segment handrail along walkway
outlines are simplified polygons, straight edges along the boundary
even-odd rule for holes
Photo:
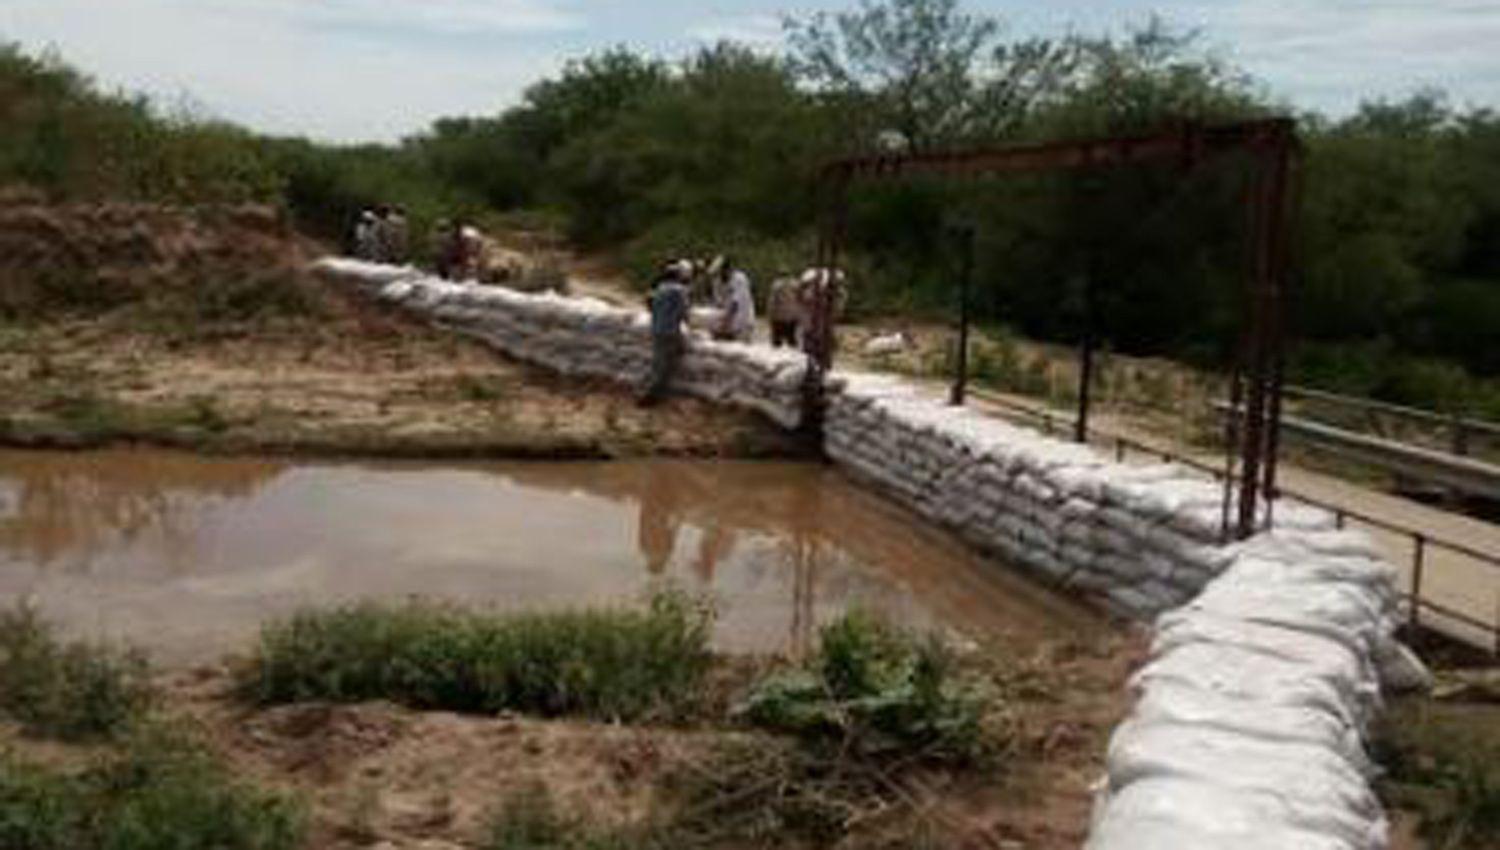
[[[1469,546],[1347,507],[1278,486],[1276,495],[1332,512],[1340,529],[1353,521],[1408,538],[1412,541],[1411,582],[1408,589],[1402,592],[1402,598],[1407,604],[1408,624],[1414,631],[1422,626],[1422,612],[1427,611],[1458,624],[1484,632],[1492,639],[1488,650],[1500,656],[1500,618],[1493,622],[1485,621],[1425,597],[1423,591],[1429,550],[1441,549],[1474,561],[1486,568],[1497,570],[1496,577],[1500,580],[1500,555],[1483,552]],[[1124,462],[1131,451],[1160,458],[1163,462],[1179,464],[1210,475],[1216,480],[1223,480],[1223,470],[1193,457],[1123,435],[1095,429],[1089,436],[1090,441],[1112,445],[1117,461]],[[1070,427],[1063,418],[1048,410],[1036,408],[987,391],[970,389],[970,394],[986,403],[1041,422],[1045,433],[1051,434],[1060,429],[1068,433]]]

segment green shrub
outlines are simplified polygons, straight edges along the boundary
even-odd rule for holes
[[[70,740],[110,735],[124,731],[149,705],[153,696],[146,661],[136,652],[119,650],[103,644],[59,641],[52,627],[25,604],[0,612],[0,711],[23,723],[32,732]]]
[[[12,850],[156,850],[160,848],[213,848],[217,850],[289,850],[302,844],[303,816],[290,800],[232,780],[218,763],[196,747],[160,730],[145,730],[129,740],[122,751],[105,757],[84,771],[69,773],[27,765],[9,757],[0,757],[0,846]]]
[[[67,777],[15,761],[8,756],[0,753],[0,846],[12,850],[70,850],[83,847],[83,834],[86,811],[79,805],[81,796],[77,783]]]
[[[982,748],[982,698],[977,684],[958,673],[951,653],[936,639],[919,640],[868,614],[855,610],[822,629],[820,653],[805,667],[779,671],[758,682],[738,712],[755,725],[848,745],[867,755],[916,754],[931,759],[965,761],[980,755]]]
[[[296,805],[285,797],[264,792],[232,778],[223,767],[201,748],[159,729],[149,729],[131,738],[122,755],[104,762],[84,776],[85,793],[106,816],[95,820],[93,827],[99,847],[111,850],[146,850],[150,848],[222,848],[226,850],[276,850],[301,844],[302,816]]]
[[[608,719],[682,715],[692,704],[709,665],[709,615],[682,595],[668,593],[655,596],[646,610],[604,610],[500,616],[418,602],[400,606],[365,604],[331,610],[307,611],[263,628],[258,657],[245,676],[246,693],[263,702],[391,700],[414,707],[485,713],[512,710],[551,716],[578,715]]]

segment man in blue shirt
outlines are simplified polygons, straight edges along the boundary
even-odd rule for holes
[[[689,295],[680,264],[672,263],[667,266],[658,278],[648,299],[651,315],[651,328],[653,344],[653,358],[650,376],[641,400],[642,405],[654,404],[665,396],[685,350],[684,326],[688,318]]]

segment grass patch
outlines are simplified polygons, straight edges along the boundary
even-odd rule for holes
[[[153,697],[147,663],[139,653],[102,644],[60,641],[52,626],[40,618],[32,607],[22,604],[0,612],[0,712],[22,723],[30,733],[68,740],[77,740],[115,735],[125,730],[148,709]]]
[[[304,816],[293,802],[232,779],[216,761],[196,747],[157,729],[135,734],[120,751],[103,757],[82,771],[70,772],[27,764],[7,755],[0,755],[0,846],[13,850],[154,850],[158,848],[214,848],[218,850],[289,850],[302,845]]]
[[[777,671],[757,683],[737,712],[754,725],[836,745],[842,751],[852,751],[865,756],[959,762],[972,761],[986,752],[983,716],[986,699],[975,678],[962,675],[952,653],[937,639],[920,639],[872,615],[856,610],[822,628],[819,653],[803,666]]]
[[[241,681],[246,694],[261,703],[288,703],[312,700],[346,702],[385,699],[416,708],[488,713],[510,710],[549,716],[571,715],[622,720],[683,717],[690,712],[711,662],[708,644],[710,617],[708,611],[680,594],[666,593],[655,596],[644,610],[599,610],[502,616],[425,603],[399,605],[365,604],[330,610],[306,611],[263,628],[257,656]]]

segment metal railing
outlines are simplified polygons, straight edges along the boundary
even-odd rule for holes
[[[1444,430],[1449,436],[1447,449],[1457,456],[1469,456],[1471,437],[1480,437],[1500,442],[1500,424],[1455,414],[1446,414],[1368,399],[1348,396],[1289,384],[1283,389],[1284,396],[1348,409],[1369,415],[1379,414]]]
[[[1414,631],[1435,626],[1432,620],[1423,622],[1423,613],[1428,612],[1449,623],[1478,631],[1488,636],[1487,650],[1500,656],[1500,610],[1495,621],[1486,621],[1437,602],[1424,594],[1431,551],[1444,551],[1493,572],[1500,582],[1500,553],[1490,553],[1410,527],[1278,486],[1275,497],[1287,498],[1331,513],[1340,529],[1354,522],[1409,539],[1412,545],[1411,576],[1408,588],[1400,594],[1406,604],[1407,626]],[[1124,462],[1134,453],[1181,465],[1209,475],[1221,482],[1226,471],[1214,465],[1172,450],[1106,431],[1094,430],[1088,436],[1090,442],[1112,447],[1117,461]],[[1050,435],[1060,432],[1069,435],[1073,434],[1073,423],[1052,411],[1029,406],[985,391],[971,389],[970,394],[987,403],[1041,423],[1044,432]]]
[[[1281,420],[1284,435],[1307,448],[1374,467],[1407,480],[1422,482],[1444,488],[1450,492],[1487,499],[1500,500],[1500,466],[1468,456],[1449,453],[1426,447],[1368,435],[1284,414]],[[1230,411],[1228,403],[1215,402],[1213,410],[1226,417]]]

